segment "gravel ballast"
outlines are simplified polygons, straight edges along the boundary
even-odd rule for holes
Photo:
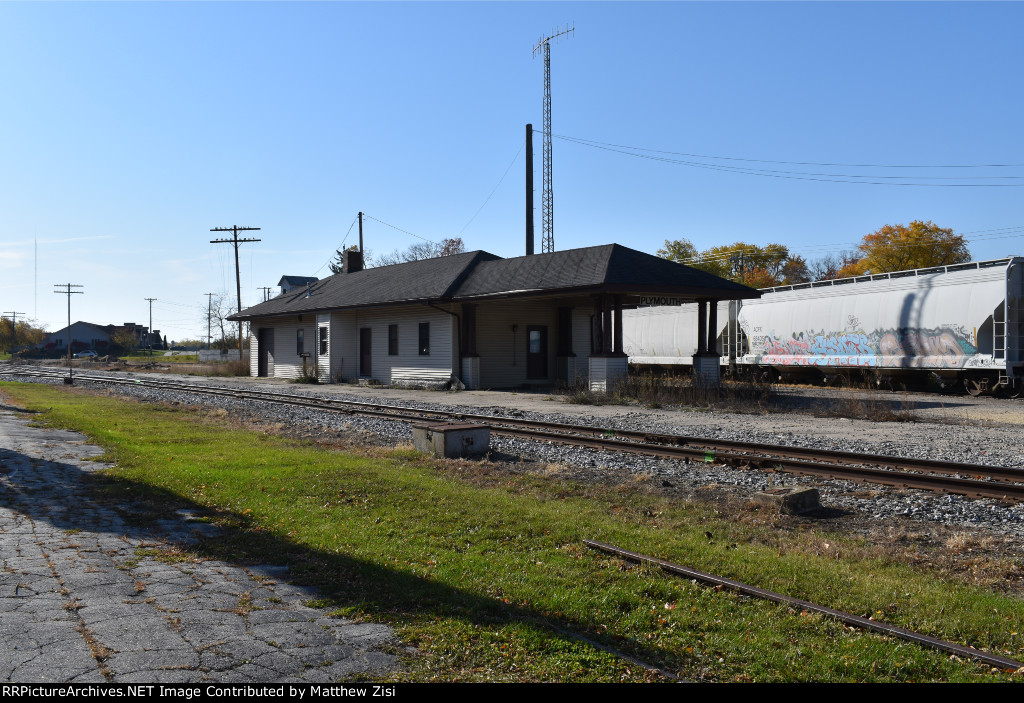
[[[1004,426],[979,427],[945,422],[880,423],[789,412],[756,414],[618,407],[568,406],[542,395],[505,393],[490,407],[493,394],[379,390],[341,386],[306,386],[273,384],[247,379],[211,379],[160,375],[156,378],[230,389],[248,386],[275,392],[457,412],[516,417],[726,440],[733,440],[1024,468],[1024,431]],[[779,485],[807,485],[819,488],[823,506],[883,521],[896,517],[966,529],[983,529],[1024,540],[1024,504],[1003,505],[994,501],[808,477],[600,451],[557,444],[491,436],[492,459],[528,458],[543,465],[564,466],[574,480],[601,480],[607,473],[630,474],[689,492],[714,487],[742,498]],[[411,442],[411,428],[407,423],[277,404],[132,385],[109,386],[111,392],[146,401],[222,408],[240,419],[317,432],[372,435],[376,441],[395,444]],[[61,379],[39,379],[2,373],[3,380],[61,383]],[[117,378],[147,378],[151,375],[118,373]],[[543,413],[537,411],[538,399],[543,401]]]

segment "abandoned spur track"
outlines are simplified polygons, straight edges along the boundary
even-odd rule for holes
[[[731,466],[917,489],[1011,502],[1024,502],[1024,469],[797,447],[652,433],[470,413],[452,412],[267,391],[229,388],[151,379],[124,378],[77,373],[74,379],[79,382],[145,387],[296,406],[350,415],[362,415],[402,422],[464,422],[485,425],[496,435],[541,442],[568,444],[601,450],[680,460],[692,463],[717,463]],[[65,377],[61,371],[11,369],[7,375],[53,378]]]

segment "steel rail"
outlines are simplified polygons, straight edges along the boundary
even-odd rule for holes
[[[737,467],[751,467],[800,474],[959,494],[1015,502],[1024,501],[1024,485],[994,481],[944,476],[940,477],[891,469],[867,468],[863,464],[891,466],[900,462],[899,458],[788,447],[768,446],[745,442],[722,441],[598,428],[559,423],[367,403],[247,389],[235,389],[152,379],[127,379],[105,376],[80,376],[78,380],[123,385],[137,385],[286,404],[349,414],[359,414],[404,422],[457,419],[485,424],[496,434],[534,441],[545,441],[604,450],[702,462],[718,462]],[[972,475],[1024,482],[1024,472],[1011,468],[912,460],[907,462],[919,470]],[[34,370],[9,373],[42,376],[61,376],[60,372]],[[841,454],[842,464],[812,461],[820,455],[833,459]],[[622,436],[657,439],[653,443],[618,438]],[[741,452],[721,451],[739,445]]]
[[[654,565],[667,572],[696,580],[709,585],[728,589],[749,597],[764,599],[835,619],[846,625],[875,632],[978,661],[1003,670],[1020,670],[1024,665],[1020,662],[970,647],[943,640],[900,627],[844,612],[730,579],[711,574],[653,557],[634,552],[612,545],[591,540],[582,540],[587,547],[634,562]]]

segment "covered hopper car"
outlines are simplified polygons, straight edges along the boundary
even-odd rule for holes
[[[880,382],[900,378],[934,382],[946,387],[960,385],[973,395],[996,392],[1019,396],[1024,385],[1024,257],[1000,259],[762,289],[761,299],[718,303],[718,351],[724,365],[739,373],[756,372],[825,380],[856,373]],[[643,366],[691,365],[697,339],[697,305],[641,308],[623,313],[624,348],[631,364]]]

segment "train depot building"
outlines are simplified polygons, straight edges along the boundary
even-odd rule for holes
[[[699,270],[615,244],[600,246],[510,258],[479,251],[366,269],[359,251],[345,252],[342,273],[289,290],[230,318],[249,322],[251,375],[287,379],[313,374],[323,382],[364,381],[392,385],[481,388],[544,387],[585,382],[594,390],[604,390],[627,374],[627,357],[623,348],[622,309],[645,305],[698,304],[697,337],[701,342],[694,363],[695,374],[705,382],[718,383],[720,363],[715,347],[718,301],[757,298],[760,292]]]

